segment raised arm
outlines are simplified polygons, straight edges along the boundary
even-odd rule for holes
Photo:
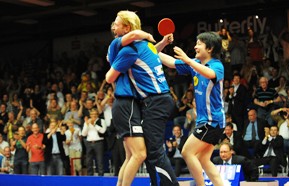
[[[168,67],[171,68],[176,68],[175,65],[175,61],[176,59],[168,55],[161,52],[159,54],[160,60],[161,58],[162,64],[163,64]]]
[[[164,36],[162,40],[155,45],[156,48],[158,52],[161,52],[167,45],[172,43],[174,39],[173,34],[169,34],[165,36]]]
[[[216,74],[215,71],[204,65],[199,63],[192,59],[188,57],[182,49],[178,47],[174,47],[174,52],[176,53],[175,57],[181,60],[191,67],[203,76],[209,79],[213,79],[216,78]]]
[[[144,31],[140,30],[134,30],[128,33],[123,36],[121,41],[122,45],[122,46],[126,46],[133,42],[133,41],[137,40],[141,40],[146,39],[151,42],[155,43],[156,42],[151,34],[148,33]]]

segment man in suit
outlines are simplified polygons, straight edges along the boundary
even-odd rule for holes
[[[265,136],[262,141],[260,148],[258,149],[258,153],[260,153],[261,157],[256,159],[255,162],[257,166],[269,164],[271,169],[271,172],[273,177],[277,177],[278,173],[278,169],[279,165],[281,165],[286,166],[286,162],[284,157],[283,146],[283,138],[282,136],[278,134],[278,127],[276,126],[271,126],[269,132],[266,132]]]
[[[51,120],[49,125],[49,129],[46,132],[44,136],[43,143],[45,146],[45,153],[44,155],[47,168],[47,175],[63,175],[63,162],[65,159],[65,154],[63,146],[63,142],[65,142],[66,138],[66,137],[63,131],[61,131],[60,133],[58,124],[56,120]]]
[[[232,86],[229,89],[228,99],[229,101],[228,112],[232,117],[232,121],[237,124],[238,131],[242,132],[244,128],[245,111],[246,111],[247,106],[248,92],[246,87],[240,83],[241,76],[237,73],[236,72],[233,76]]]
[[[221,142],[227,142],[231,144],[233,148],[233,153],[237,155],[242,155],[243,153],[242,147],[243,143],[242,134],[241,136],[240,132],[236,131],[233,130],[233,124],[230,122],[228,122],[225,127],[224,132],[221,136]]]
[[[243,136],[243,141],[245,152],[244,152],[246,157],[251,158],[253,158],[255,155],[256,150],[258,145],[259,145],[261,140],[264,138],[265,134],[265,128],[269,129],[269,126],[264,119],[258,118],[257,117],[257,113],[255,109],[251,109],[248,113],[248,119],[245,123],[244,131]]]
[[[228,165],[239,164],[241,165],[243,169],[244,175],[246,181],[254,181],[258,180],[258,175],[259,177],[257,166],[250,160],[243,156],[239,155],[232,155],[234,154],[233,147],[230,143],[226,142],[222,142],[220,146],[220,152],[219,150],[220,156],[214,157],[213,159],[213,163],[219,165]]]
[[[187,136],[185,136],[182,134],[182,130],[180,125],[174,125],[173,130],[173,137],[166,141],[166,144],[168,148],[168,157],[170,158],[171,164],[175,166],[175,173],[177,177],[179,177],[181,172],[181,169],[186,166],[185,162],[181,154],[182,149],[187,139]]]

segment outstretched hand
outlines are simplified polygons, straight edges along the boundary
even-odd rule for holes
[[[188,63],[188,62],[190,59],[182,49],[176,46],[173,48],[175,53],[174,57],[181,60],[186,63]]]
[[[150,34],[149,33],[147,38],[146,38],[149,42],[156,43],[156,42],[152,35]]]

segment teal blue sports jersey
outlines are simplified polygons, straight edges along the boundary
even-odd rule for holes
[[[197,115],[196,124],[198,125],[202,124],[207,123],[213,127],[220,126],[220,128],[225,128],[225,123],[224,104],[222,99],[223,95],[223,86],[224,72],[224,68],[221,62],[217,59],[212,59],[205,65],[213,70],[216,74],[216,78],[213,80],[206,78],[197,72],[191,67],[180,60],[176,60],[175,63],[176,68],[179,74],[191,74],[193,78],[193,82],[195,98],[197,110]],[[200,63],[200,61],[195,59],[196,61]]]
[[[124,47],[120,50],[118,55],[115,59],[111,67],[122,73],[128,72],[131,81],[135,89],[141,98],[145,98],[150,95],[160,94],[169,92],[169,87],[166,80],[162,64],[158,55],[156,49],[153,44],[147,41],[144,40],[140,41],[134,41],[133,45]]]
[[[121,74],[120,75],[115,82],[116,86],[115,87],[115,91],[114,93],[116,97],[137,97],[137,95],[134,90],[132,85],[130,82],[129,77],[127,72],[125,72]],[[121,38],[115,38],[111,43],[108,50],[108,59],[111,65],[113,66],[114,61],[117,56],[119,52],[122,48],[121,43]],[[121,57],[120,54],[119,57]]]

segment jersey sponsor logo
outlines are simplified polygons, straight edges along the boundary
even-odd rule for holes
[[[154,69],[156,72],[156,73],[158,76],[164,74],[164,72],[162,66],[163,65],[159,65],[159,66],[154,67]]]
[[[198,90],[195,90],[195,93],[199,95],[202,95],[204,93]]]
[[[197,86],[199,82],[198,77],[194,76],[193,78],[194,86]]]
[[[158,78],[158,81],[161,83],[166,81],[166,79],[163,75],[163,77]]]
[[[155,54],[157,54],[157,50],[153,44],[149,42],[148,41],[148,46],[151,51]]]
[[[133,126],[132,129],[133,133],[143,133],[143,130],[141,126]]]

